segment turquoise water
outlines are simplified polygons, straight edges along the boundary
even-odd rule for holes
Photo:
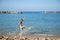
[[[26,29],[22,30],[26,32],[24,33],[35,34],[60,34],[60,14],[56,13],[58,14],[53,13],[43,14],[45,13],[33,12],[25,12],[21,14],[0,14],[0,34],[7,33],[18,33],[20,30],[19,25],[18,28],[16,28],[19,22],[20,18],[23,18],[24,22],[23,20],[23,25],[31,27],[31,30]]]

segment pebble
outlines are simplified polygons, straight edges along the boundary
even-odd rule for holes
[[[60,40],[60,38],[47,38],[41,37],[37,38],[29,37],[25,37],[17,38],[17,36],[12,37],[12,38],[4,36],[2,36],[1,35],[0,40]]]

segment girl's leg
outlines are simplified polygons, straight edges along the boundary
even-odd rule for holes
[[[21,39],[22,35],[22,29],[21,27],[19,36]]]
[[[21,28],[20,34],[22,37],[22,31],[23,29]]]
[[[24,26],[23,27],[23,28],[32,29],[30,27]]]

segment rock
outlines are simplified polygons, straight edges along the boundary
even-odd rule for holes
[[[8,38],[5,40],[15,40],[12,38]]]
[[[4,36],[1,36],[0,39],[4,38]]]

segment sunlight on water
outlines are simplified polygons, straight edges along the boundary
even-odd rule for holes
[[[23,18],[24,21],[23,21],[23,24],[24,26],[27,26],[31,28],[31,30],[28,30],[28,29],[24,29],[23,32],[27,33],[27,34],[56,34],[59,33],[60,34],[60,14],[55,14],[53,13],[53,14],[42,14],[42,13],[33,13],[33,12],[27,12],[27,13],[23,13],[23,14],[0,14],[0,34],[2,34],[2,33],[8,33],[9,34],[9,33],[12,33],[13,34],[13,33],[19,33],[20,32],[20,29],[19,26],[17,27],[18,24],[20,20],[20,18]],[[17,28],[16,28],[17,27]]]

